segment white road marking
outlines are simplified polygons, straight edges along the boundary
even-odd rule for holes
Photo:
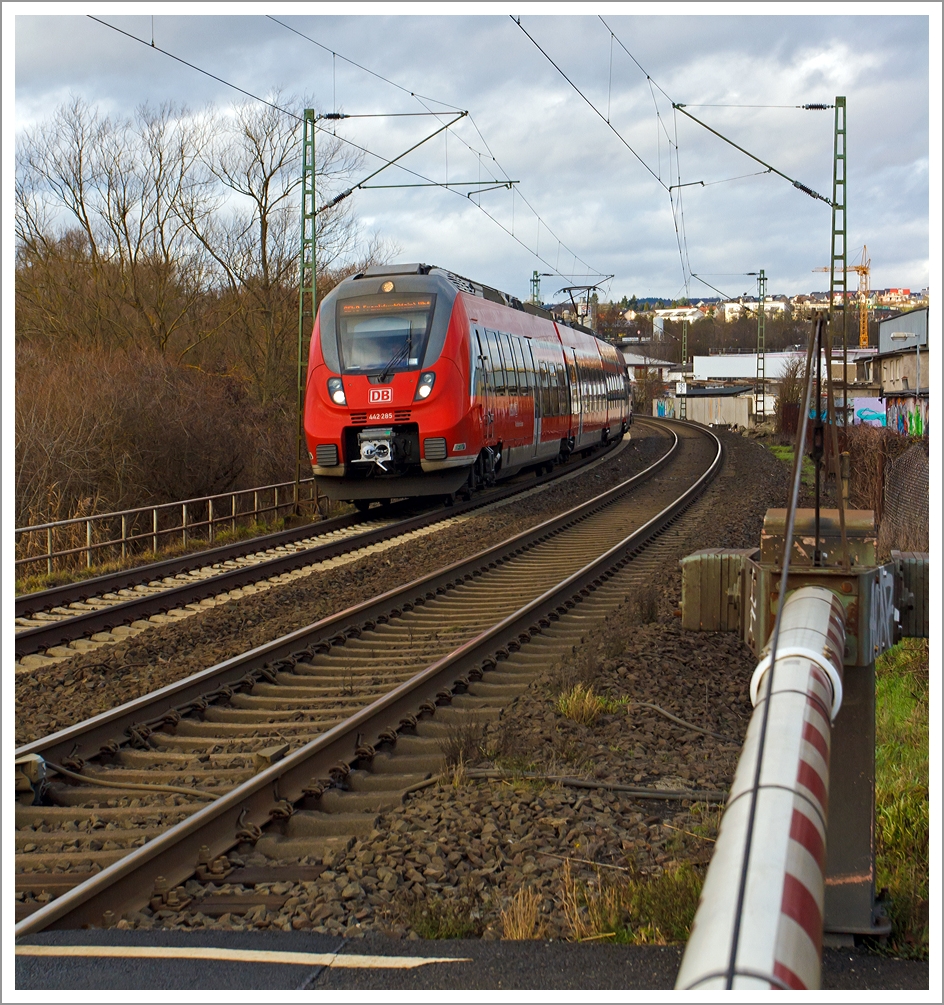
[[[188,959],[277,964],[288,964],[365,969],[411,969],[434,963],[472,962],[470,958],[450,958],[295,952],[213,948],[209,947],[54,945],[40,945],[18,944],[15,948],[16,955],[47,957],[80,957]]]

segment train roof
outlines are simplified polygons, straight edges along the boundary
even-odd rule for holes
[[[596,332],[585,326],[557,317],[544,308],[526,302],[496,289],[474,281],[437,266],[420,263],[408,263],[406,264],[391,264],[371,266],[362,272],[350,277],[351,280],[392,275],[442,275],[458,290],[527,313],[535,315],[599,338]]]

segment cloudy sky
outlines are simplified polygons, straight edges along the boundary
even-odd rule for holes
[[[521,28],[502,5],[451,5],[452,16],[429,17],[423,5],[240,5],[238,17],[221,14],[224,4],[101,4],[87,10],[127,35],[90,19],[79,4],[4,4],[6,135],[40,123],[55,106],[75,94],[119,117],[142,103],[182,102],[194,109],[246,100],[245,95],[165,54],[172,54],[254,95],[310,96],[318,110],[357,113],[469,110],[471,116],[407,157],[402,165],[435,182],[515,179],[520,184],[468,198],[469,187],[364,190],[351,197],[365,234],[376,233],[400,249],[400,260],[431,262],[525,297],[533,270],[557,273],[541,281],[545,300],[563,285],[614,276],[604,289],[611,295],[668,296],[714,294],[696,275],[731,296],[755,288],[749,273],[765,268],[772,294],[824,289],[828,279],[811,271],[828,260],[830,209],[776,176],[672,107],[672,101],[787,176],[828,197],[831,190],[833,111],[800,111],[794,106],[846,96],[848,107],[848,223],[850,262],[868,245],[874,287],[927,286],[940,230],[929,227],[929,191],[940,214],[940,130],[929,133],[929,118],[940,119],[940,7],[936,4],[871,5],[823,4],[761,4],[766,16],[743,16],[743,5],[611,4],[599,7],[605,20],[564,5],[555,16],[538,16],[548,5],[521,5]],[[389,160],[439,126],[433,117],[352,119],[337,125],[338,133]],[[391,167],[374,184],[416,182],[422,179]],[[9,86],[10,56],[15,54],[15,95]],[[362,176],[383,162],[367,156]],[[284,25],[264,16],[275,8]]]

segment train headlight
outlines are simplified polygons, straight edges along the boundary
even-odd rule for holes
[[[419,381],[414,397],[414,401],[419,401],[428,398],[432,390],[435,380],[435,373],[430,371],[422,374]]]
[[[327,384],[329,396],[334,403],[338,405],[347,405],[346,398],[342,380],[338,377],[333,377],[328,379]]]

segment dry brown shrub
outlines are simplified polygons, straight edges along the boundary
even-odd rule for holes
[[[53,357],[35,345],[24,343],[17,346],[16,445],[16,521],[18,526],[98,512],[156,504],[290,479],[294,471],[294,419],[281,405],[255,405],[240,381],[177,365],[154,352],[70,347],[68,353]]]
[[[875,512],[877,521],[881,519],[883,509],[886,469],[889,463],[904,453],[913,445],[913,441],[888,429],[863,425],[856,425],[847,428],[844,433],[844,444],[839,447],[848,451],[850,458],[850,503],[853,508],[871,509]]]
[[[515,895],[506,907],[500,913],[503,930],[503,938],[511,940],[531,940],[543,938],[546,928],[540,917],[539,911],[541,902],[540,895],[528,888],[522,888]]]
[[[592,725],[603,709],[603,705],[599,696],[594,693],[593,687],[577,684],[569,691],[558,696],[557,705],[558,712],[563,716],[575,722],[585,725]]]
[[[438,743],[446,768],[453,769],[453,776],[463,777],[465,767],[481,759],[486,727],[486,722],[472,716],[469,720],[451,725],[446,736],[441,738]]]
[[[628,605],[632,617],[638,624],[648,624],[658,620],[659,612],[660,591],[658,585],[652,581],[635,587],[628,597]]]

